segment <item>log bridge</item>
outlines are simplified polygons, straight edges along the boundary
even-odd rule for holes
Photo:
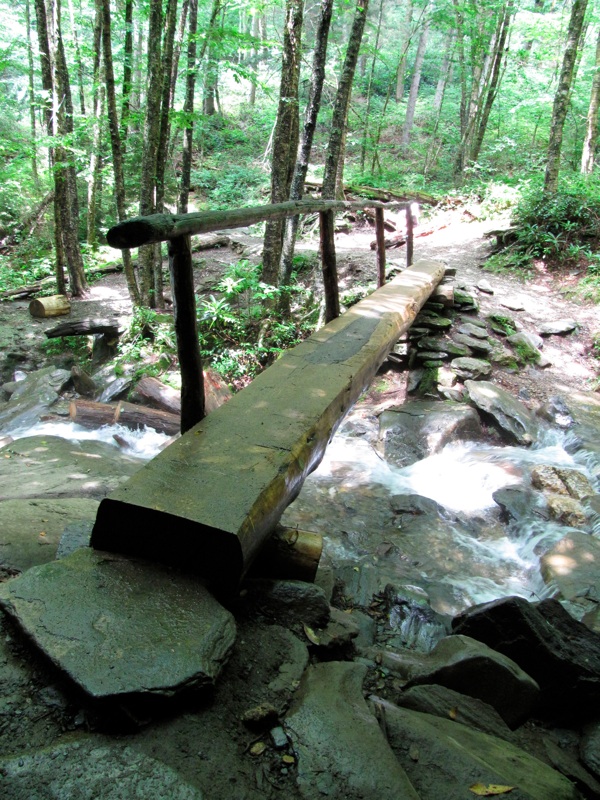
[[[247,387],[207,417],[189,425],[183,420],[185,395],[182,389],[182,436],[100,503],[90,542],[94,548],[143,557],[184,568],[208,579],[214,586],[235,588],[275,529],[284,509],[296,498],[307,475],[315,469],[339,423],[368,384],[401,334],[406,331],[445,273],[442,262],[421,260],[282,356]],[[179,352],[190,362],[188,348],[197,348],[189,235],[215,229],[214,213],[173,216],[159,215],[124,222],[109,232],[109,244],[124,248],[168,239],[175,312],[194,316],[183,324],[188,339],[181,338],[182,328],[175,318]],[[287,203],[259,208],[271,217],[318,211],[323,215],[351,204],[314,200],[306,203]],[[260,209],[240,209],[245,226]],[[329,220],[322,227],[333,230]],[[128,225],[135,235],[127,236]]]

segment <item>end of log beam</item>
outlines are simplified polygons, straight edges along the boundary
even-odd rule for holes
[[[107,232],[107,242],[112,248],[121,249],[135,248],[151,243],[163,241],[169,237],[168,233],[172,231],[174,226],[174,220],[173,215],[165,214],[156,214],[133,218],[119,223]]]
[[[297,580],[314,583],[323,549],[323,537],[318,533],[277,526],[275,531],[265,544],[257,556],[248,575],[250,577],[265,577],[286,580]]]

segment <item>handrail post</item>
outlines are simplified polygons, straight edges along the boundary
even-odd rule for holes
[[[338,287],[334,233],[334,211],[319,212],[320,222],[320,239],[322,266],[325,300],[325,319],[326,323],[336,319],[340,314],[339,292]]]
[[[384,208],[375,207],[375,214],[376,236],[377,267],[378,271],[378,288],[381,288],[385,283],[386,258],[385,247]]]
[[[410,203],[406,207],[406,220],[407,238],[406,261],[406,266],[409,267],[413,264],[413,254],[414,240],[413,231],[414,227]]]
[[[181,375],[181,433],[184,433],[204,418],[205,414],[204,382],[202,364],[199,346],[196,313],[190,235],[183,235],[169,240],[168,245],[170,278],[173,295],[173,304],[174,324]]]

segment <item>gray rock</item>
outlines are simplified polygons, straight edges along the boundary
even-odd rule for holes
[[[424,328],[436,330],[445,330],[451,327],[452,323],[451,319],[432,314],[422,313],[416,318],[416,323],[420,328]]]
[[[538,710],[552,718],[564,717],[571,719],[587,718],[597,713],[600,700],[600,637],[568,614],[557,600],[549,599],[534,605],[519,597],[510,597],[472,607],[454,619],[453,625],[454,631],[480,640],[512,659],[539,683],[542,693],[542,701]]]
[[[98,398],[98,401],[108,403],[121,398],[125,397],[127,393],[133,384],[133,379],[130,377],[119,377],[112,381],[103,389]]]
[[[522,445],[531,445],[536,439],[539,432],[539,424],[535,416],[521,403],[502,388],[486,381],[466,381],[465,385],[471,401],[482,411],[491,416],[500,430],[510,442],[515,442]]]
[[[479,305],[475,297],[469,292],[456,288],[454,294],[455,305],[460,307],[463,309],[477,311],[479,310]]]
[[[529,488],[521,486],[510,486],[495,491],[492,496],[494,500],[502,509],[504,513],[509,519],[518,520],[523,520],[531,518],[540,518],[546,520],[550,519],[550,512],[545,498],[542,493],[533,491]]]
[[[411,669],[408,687],[421,684],[438,684],[479,699],[494,707],[510,728],[518,727],[530,716],[539,698],[539,688],[536,682],[513,661],[480,642],[467,636],[453,635],[442,639],[424,661],[420,670]]]
[[[59,499],[37,498],[38,499],[6,500],[0,502],[0,563],[6,567],[20,571],[24,571],[32,567],[46,563],[55,559],[59,542],[65,527],[71,523],[76,525],[78,520],[94,518],[98,507],[98,501],[84,498],[65,498]]]
[[[490,282],[486,279],[482,279],[475,284],[479,290],[487,294],[494,294],[494,290]]]
[[[560,598],[568,600],[585,597],[600,603],[600,587],[598,565],[600,561],[600,541],[589,534],[572,532],[556,543],[553,548],[544,554],[541,560],[541,572],[545,582],[551,586],[558,588]]]
[[[600,779],[600,721],[596,721],[588,726],[584,731],[580,744],[580,754],[582,762]]]
[[[330,607],[330,620],[323,629],[318,629],[312,632],[310,639],[315,648],[326,651],[347,648],[358,637],[360,630],[359,624],[353,619],[353,615],[344,612],[334,607]]]
[[[89,549],[77,551],[67,558],[37,567],[0,586],[0,606],[48,658],[91,696],[97,698],[120,696],[171,696],[183,690],[214,683],[228,656],[235,639],[235,625],[232,615],[215,600],[198,580],[152,564]]]
[[[80,737],[36,752],[0,759],[0,784],[3,796],[8,800],[115,800],[132,800],[136,798],[168,798],[172,800],[202,800],[203,794],[162,761],[151,757],[138,748],[117,740]]]
[[[389,744],[422,800],[462,800],[470,795],[469,788],[476,784],[514,787],[513,796],[525,800],[580,800],[581,796],[569,780],[545,764],[508,742],[471,729],[454,721],[397,707],[379,698],[372,698],[372,703],[385,721]]]
[[[406,648],[416,652],[430,652],[450,631],[450,618],[432,610],[427,593],[418,587],[409,585],[395,586],[387,584],[384,594],[387,625],[385,632],[386,647]]]
[[[494,346],[486,339],[478,338],[461,333],[457,333],[452,336],[454,341],[467,347],[475,353],[487,354],[492,352]]]
[[[359,664],[343,662],[330,662],[308,667],[285,721],[285,726],[298,756],[298,787],[302,797],[312,800],[320,796],[326,796],[332,800],[363,800],[368,797],[383,800],[420,800],[389,747],[375,717],[370,713],[362,694],[362,685],[367,668]]]
[[[551,365],[550,360],[542,353],[534,342],[540,337],[534,339],[532,334],[528,334],[523,332],[520,332],[507,337],[507,340],[515,352],[520,362],[527,364],[533,364],[543,368]]]
[[[8,403],[0,413],[0,430],[13,430],[18,428],[29,427],[37,423],[40,419],[58,399],[59,394],[71,379],[70,371],[53,367],[47,367],[30,374],[23,380],[17,383]]]
[[[574,498],[561,494],[546,494],[546,500],[551,517],[564,525],[577,528],[586,525],[587,521],[587,516],[585,510],[580,502]]]
[[[448,442],[464,439],[482,439],[483,431],[477,414],[467,406],[449,401],[422,401],[409,401],[401,406],[384,411],[380,416],[379,446],[386,459],[397,466],[404,467],[441,450]]]
[[[430,685],[425,684],[411,687],[400,694],[397,701],[398,706],[447,719],[452,719],[475,730],[510,741],[516,740],[513,733],[495,709],[490,705],[476,698],[455,691],[447,687],[434,684]]]
[[[502,306],[514,311],[520,311],[525,309],[524,301],[522,299],[516,296],[505,298],[505,299],[499,302]]]
[[[0,500],[60,497],[86,497],[101,499],[120,485],[144,465],[144,461],[125,454],[117,447],[103,442],[88,440],[80,442],[73,442],[57,436],[31,436],[14,441],[0,450]]]
[[[504,336],[511,335],[517,332],[518,328],[517,324],[514,319],[502,312],[496,311],[488,314],[486,319],[494,332]]]
[[[520,331],[507,337],[508,342],[513,345],[521,343],[527,344],[533,349],[539,350],[543,348],[544,340],[539,336],[532,332]]]
[[[437,366],[443,361],[449,358],[449,354],[447,352],[437,351],[439,352],[429,351],[425,351],[419,350],[416,355],[418,361],[429,362],[435,361],[436,362],[435,366]],[[432,365],[429,364],[424,364],[428,367]]]
[[[572,332],[578,328],[578,324],[576,320],[568,318],[570,319],[562,319],[551,322],[543,323],[539,325],[538,329],[540,336],[560,335],[564,335]]]
[[[492,371],[492,366],[488,361],[469,357],[460,357],[452,360],[450,366],[457,376],[466,380],[477,380],[489,376]]]
[[[69,523],[65,528],[61,536],[56,554],[57,559],[63,558],[83,547],[90,547],[91,534],[95,520],[95,516],[89,519],[81,519],[77,521]]]
[[[428,351],[448,353],[449,354],[459,356],[464,356],[469,354],[469,349],[465,346],[448,339],[441,339],[427,336],[419,340],[418,347]]]
[[[458,329],[458,333],[479,339],[488,339],[488,336],[486,328],[479,325],[468,322],[460,325]]]
[[[301,624],[318,627],[328,623],[330,615],[330,606],[324,590],[315,584],[296,580],[274,580],[256,579],[247,581],[246,585],[249,601],[257,604],[261,611],[284,626],[291,626]]]

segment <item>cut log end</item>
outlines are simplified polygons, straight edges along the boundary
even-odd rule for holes
[[[317,533],[278,526],[276,530],[259,553],[253,564],[251,572],[252,577],[268,577],[280,579],[299,580],[306,582],[314,582],[323,549],[323,537]]]
[[[64,295],[59,294],[47,297],[37,298],[31,301],[29,308],[30,315],[36,318],[47,318],[57,316],[66,315],[70,313],[71,309],[71,305],[69,299]]]

